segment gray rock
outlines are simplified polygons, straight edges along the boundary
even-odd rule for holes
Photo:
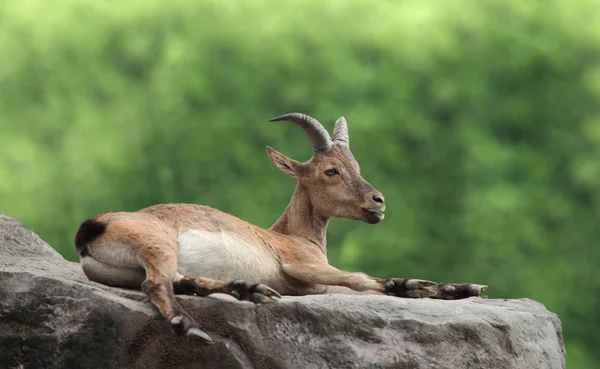
[[[145,368],[411,368],[565,368],[565,352],[560,321],[541,304],[531,300],[488,300],[476,298],[454,301],[404,299],[372,295],[332,295],[297,297],[286,297],[276,304],[256,305],[221,295],[206,298],[182,296],[177,298],[215,341],[212,346],[202,346],[172,334],[169,327],[141,292],[107,287],[87,280],[77,263],[68,262],[16,219],[0,214],[0,368]]]

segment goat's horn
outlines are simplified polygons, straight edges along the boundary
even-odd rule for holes
[[[349,147],[349,139],[347,122],[342,115],[336,122],[334,127],[333,136],[333,143],[337,144],[341,146]]]
[[[314,152],[327,152],[331,150],[332,142],[329,134],[325,128],[314,118],[302,113],[288,113],[269,120],[270,122],[279,121],[290,121],[298,124],[305,130],[311,141]]]

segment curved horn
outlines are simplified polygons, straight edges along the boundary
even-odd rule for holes
[[[311,141],[314,152],[327,152],[331,150],[332,142],[329,134],[326,130],[316,119],[301,113],[288,113],[269,120],[269,122],[280,121],[290,121],[298,124],[305,130]]]
[[[342,115],[336,122],[334,127],[333,136],[333,143],[338,144],[336,145],[342,146],[349,147],[349,139],[347,122]]]

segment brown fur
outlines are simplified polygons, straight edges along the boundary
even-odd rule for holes
[[[215,280],[209,278],[197,277],[185,277],[180,280],[174,283],[176,292],[183,294],[203,296],[207,296],[213,293],[228,293],[226,285],[223,281]]]
[[[102,267],[88,263],[86,274],[92,279],[106,284],[107,276],[93,273],[101,271],[120,270],[130,272],[142,267],[145,271],[145,279],[141,287],[164,317],[172,322],[176,331],[188,334],[196,325],[181,308],[174,297],[174,292],[205,296],[214,292],[229,293],[239,298],[257,302],[276,297],[277,292],[263,285],[249,285],[239,282],[214,280],[203,276],[178,276],[178,234],[190,230],[200,230],[227,235],[257,250],[263,259],[273,261],[278,266],[275,275],[264,275],[264,282],[284,294],[297,295],[327,292],[327,286],[341,287],[357,291],[367,291],[415,297],[436,296],[434,282],[402,279],[383,280],[358,273],[345,272],[328,265],[326,246],[326,231],[330,217],[339,217],[360,220],[374,225],[383,219],[381,213],[385,208],[383,196],[360,175],[360,168],[349,149],[346,140],[338,144],[335,139],[329,152],[317,151],[308,162],[302,163],[289,158],[267,146],[268,157],[280,171],[298,180],[297,186],[283,215],[267,230],[216,209],[204,205],[184,204],[159,204],[134,212],[121,212],[99,215],[77,233],[77,247],[83,260],[87,255]],[[105,225],[104,233],[98,234],[97,229],[103,229],[92,222]],[[139,279],[133,278],[129,282],[134,288]],[[452,287],[447,287],[445,291],[451,291]],[[210,338],[200,337],[206,341]]]

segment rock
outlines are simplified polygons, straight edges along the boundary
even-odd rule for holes
[[[77,264],[67,261],[18,221],[0,213],[0,368],[32,369],[37,368],[281,368],[305,369],[322,368],[565,368],[565,354],[560,320],[541,304],[528,299],[512,300],[488,300],[477,298],[454,301],[404,299],[371,295],[329,295],[283,298],[278,304],[256,305],[221,295],[206,298],[183,296],[177,297],[182,304],[212,337],[216,344],[203,346],[172,334],[169,326],[139,291],[111,288],[88,281]]]

